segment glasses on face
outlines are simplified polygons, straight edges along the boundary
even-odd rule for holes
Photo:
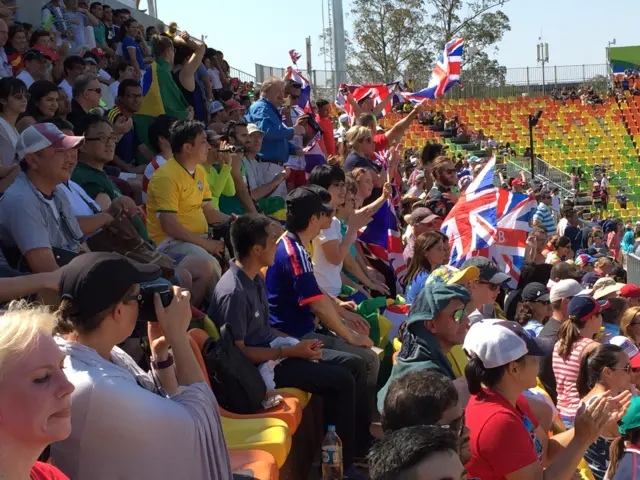
[[[466,417],[464,411],[461,416],[453,420],[450,424],[446,425],[439,425],[443,428],[451,430],[458,438],[461,437],[464,429]]]
[[[626,373],[630,373],[633,371],[640,370],[640,369],[632,369],[631,365],[630,364],[626,364],[624,367],[620,368],[613,368],[611,369],[615,371],[618,370],[622,370],[626,372]]]
[[[13,98],[20,101],[22,100],[26,100],[28,101],[31,97],[32,96],[28,93],[27,92],[23,93],[18,93],[11,95],[12,97]]]
[[[117,136],[113,135],[109,136],[88,137],[85,137],[85,141],[97,141],[101,143],[106,144],[110,142],[116,143],[118,138]]]
[[[139,293],[135,295],[131,295],[124,297],[121,301],[121,303],[127,303],[125,302],[135,301],[140,305],[142,301],[142,297],[141,293]]]
[[[101,95],[102,91],[102,89],[98,87],[99,88],[88,88],[87,91],[91,91],[96,93],[100,95]]]
[[[457,310],[453,313],[453,316],[454,318],[457,323],[461,323],[463,320],[466,314],[466,308],[461,309]]]
[[[485,286],[489,287],[490,290],[495,291],[499,290],[500,286],[501,285],[490,283],[492,282],[484,281],[478,281],[477,283],[481,285],[485,285]]]

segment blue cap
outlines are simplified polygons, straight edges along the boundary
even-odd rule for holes
[[[595,272],[587,272],[582,278],[582,285],[586,288],[591,288],[601,277],[602,276]]]
[[[591,296],[585,295],[581,295],[573,298],[569,303],[567,309],[568,315],[578,317],[581,323],[585,323],[588,319],[597,314],[602,310],[609,308],[610,304],[608,300],[599,301]]]

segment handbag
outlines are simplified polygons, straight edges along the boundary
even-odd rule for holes
[[[239,414],[252,414],[258,412],[262,407],[262,403],[266,394],[266,386],[258,369],[240,350],[236,345],[234,335],[226,323],[220,330],[220,337],[217,341],[209,337],[203,346],[203,356],[212,389],[220,405],[228,411]]]

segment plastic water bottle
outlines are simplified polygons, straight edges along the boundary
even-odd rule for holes
[[[335,425],[328,425],[328,431],[322,443],[322,480],[343,480],[343,475],[342,442],[341,440],[335,431]]]

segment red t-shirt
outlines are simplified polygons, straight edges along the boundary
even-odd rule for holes
[[[389,144],[389,143],[387,139],[386,134],[382,133],[380,134],[376,134],[373,138],[374,146],[374,150],[375,152],[379,152],[384,150],[388,148]]]
[[[520,394],[516,409],[500,394],[487,390],[482,394],[472,395],[466,408],[466,425],[470,430],[470,444],[471,458],[466,466],[470,478],[479,478],[483,480],[505,480],[505,476],[540,460],[541,451],[537,453],[536,448],[541,449],[539,441],[536,446],[535,429],[539,424],[531,411],[525,397]]]
[[[41,462],[36,462],[33,466],[30,473],[30,480],[69,480],[69,478],[61,472],[53,465]]]
[[[325,147],[325,153],[329,156],[336,154],[335,142],[334,138],[333,125],[330,118],[322,118],[318,115],[316,115],[316,121],[322,129],[323,138],[323,142]]]

